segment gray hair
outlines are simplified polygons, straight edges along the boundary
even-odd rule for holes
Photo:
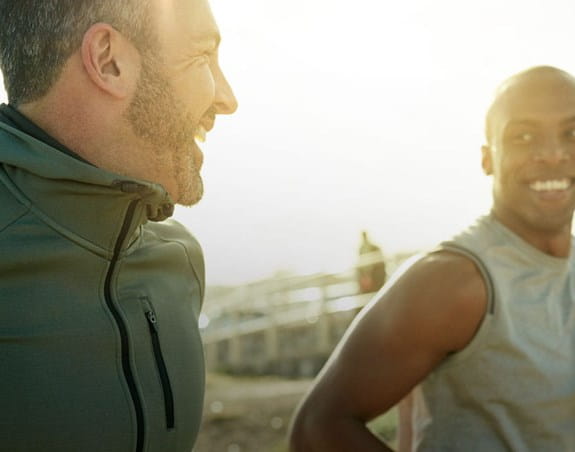
[[[44,96],[58,78],[66,61],[80,47],[84,34],[93,24],[101,22],[109,24],[127,37],[140,50],[144,50],[152,38],[150,22],[149,0],[0,0],[0,68],[3,72],[5,89],[8,95],[9,102],[16,105],[31,102]]]

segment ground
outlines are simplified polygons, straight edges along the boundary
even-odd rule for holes
[[[293,380],[274,377],[234,377],[210,374],[207,378],[206,397],[202,427],[194,452],[287,452],[286,439],[288,426],[294,410],[312,381],[310,380]],[[391,439],[395,436],[395,417],[391,415],[380,419],[375,423],[374,430],[384,438]]]

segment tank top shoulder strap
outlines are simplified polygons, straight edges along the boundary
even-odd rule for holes
[[[487,268],[479,256],[471,250],[451,241],[443,242],[436,248],[432,251],[448,251],[462,255],[468,258],[475,264],[483,278],[486,287],[487,297],[487,313],[494,314],[495,305],[494,286],[492,278]]]

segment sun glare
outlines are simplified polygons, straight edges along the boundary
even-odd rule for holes
[[[484,112],[496,85],[507,76],[533,65],[550,64],[574,73],[570,44],[574,38],[570,19],[575,16],[575,3],[565,0],[551,0],[543,6],[536,0],[486,0],[475,3],[452,1],[375,2],[371,0],[289,0],[216,0],[211,4],[222,35],[220,61],[240,103],[236,115],[220,118],[202,146],[205,156],[203,171],[206,193],[203,202],[191,209],[177,209],[176,218],[188,226],[205,248],[208,283],[239,283],[267,276],[281,269],[301,273],[349,269],[355,262],[360,231],[367,230],[386,255],[434,246],[490,208],[490,180],[480,172],[480,153]]]
[[[343,269],[354,265],[361,229],[367,229],[386,255],[433,246],[490,209],[490,180],[480,172],[480,147],[483,143],[483,116],[496,85],[507,76],[533,65],[553,64],[572,72],[574,68],[568,48],[573,37],[569,20],[575,12],[575,6],[567,1],[551,1],[543,10],[537,1],[486,1],[471,5],[453,0],[438,3],[420,1],[389,4],[364,0],[352,3],[341,0],[250,1],[249,16],[245,2],[221,0],[212,3],[223,35],[221,61],[241,105],[235,116],[219,121],[204,147],[206,196],[202,204],[191,210],[178,210],[177,216],[195,232],[205,247],[208,272],[212,282],[244,281],[271,274],[278,269],[307,272]]]

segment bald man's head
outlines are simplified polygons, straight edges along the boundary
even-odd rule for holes
[[[524,71],[511,77],[500,85],[486,118],[486,134],[487,144],[482,147],[482,166],[485,173],[492,176],[493,188],[493,212],[498,220],[515,232],[527,239],[570,231],[575,202],[575,78],[563,70],[547,66],[539,66]]]
[[[505,80],[496,90],[493,102],[487,112],[485,124],[485,135],[487,144],[492,145],[494,141],[494,134],[497,130],[497,126],[503,112],[514,107],[520,101],[532,96],[540,96],[543,92],[549,96],[553,96],[556,90],[558,96],[561,89],[572,88],[575,92],[575,77],[568,73],[555,67],[549,66],[537,66],[526,70],[512,76]]]

